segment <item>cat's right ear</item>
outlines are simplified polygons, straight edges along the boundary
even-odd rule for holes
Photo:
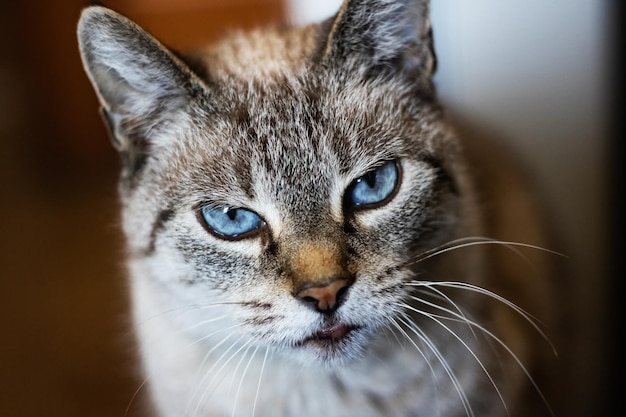
[[[109,128],[114,146],[123,153],[128,164],[127,169],[133,170],[133,165],[138,163],[146,149],[156,144],[151,143],[161,127],[174,118],[188,103],[191,97],[200,90],[198,78],[172,52],[132,21],[116,12],[102,6],[92,6],[83,10],[78,25],[78,41],[83,65],[100,101],[104,118]]]
[[[430,96],[433,92],[432,78],[436,69],[436,57],[433,46],[433,39],[429,14],[429,0],[344,0],[343,4],[336,16],[325,23],[327,31],[320,53],[322,63],[327,66],[351,73],[369,74],[377,76],[383,73],[391,76],[407,79],[425,94]]]

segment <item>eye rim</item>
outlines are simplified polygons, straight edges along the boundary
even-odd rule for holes
[[[231,207],[227,205],[203,204],[196,209],[196,217],[205,230],[215,237],[227,241],[239,241],[259,237],[267,228],[267,224],[263,217],[254,211],[243,207]],[[257,227],[246,232],[234,235],[228,235],[221,233],[208,224],[203,214],[203,210],[208,209],[220,209],[223,208],[234,210],[245,210],[257,216],[259,220]]]
[[[352,181],[345,191],[343,202],[344,208],[344,212],[347,214],[352,214],[356,212],[376,209],[385,206],[396,197],[400,189],[403,177],[403,171],[401,162],[397,159],[391,159],[382,161],[373,168]],[[355,204],[352,200],[352,192],[358,181],[367,175],[379,169],[389,163],[393,163],[396,169],[397,175],[397,179],[393,189],[385,198],[377,202],[365,204]]]

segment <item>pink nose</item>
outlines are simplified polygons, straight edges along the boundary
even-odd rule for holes
[[[317,284],[306,286],[298,292],[295,296],[310,305],[320,312],[325,313],[330,313],[334,311],[342,301],[342,297],[350,283],[347,279],[334,279],[322,284]]]

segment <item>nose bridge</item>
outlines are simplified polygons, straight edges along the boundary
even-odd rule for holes
[[[339,306],[345,295],[346,290],[353,282],[352,274],[348,271],[345,250],[340,244],[326,240],[321,240],[298,244],[289,257],[289,272],[293,287],[293,295],[318,311],[324,313],[331,313]]]
[[[307,286],[323,285],[335,277],[346,275],[346,263],[344,251],[338,244],[325,240],[320,241],[302,243],[298,245],[289,257],[289,268],[294,286],[295,290]]]

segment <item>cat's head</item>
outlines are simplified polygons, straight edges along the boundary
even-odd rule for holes
[[[121,185],[124,223],[135,279],[149,279],[163,303],[163,312],[174,306],[199,306],[195,320],[206,322],[209,330],[189,325],[192,339],[220,340],[220,326],[310,363],[337,364],[359,356],[376,334],[392,327],[402,312],[408,282],[416,277],[413,261],[418,253],[457,236],[462,225],[463,186],[457,167],[458,146],[443,123],[431,84],[435,61],[425,1],[347,1],[335,17],[321,24],[299,29],[266,29],[247,34],[238,33],[212,47],[184,57],[173,53],[129,20],[103,7],[86,8],[79,23],[79,42],[84,65],[98,95],[114,144],[124,158]]]

